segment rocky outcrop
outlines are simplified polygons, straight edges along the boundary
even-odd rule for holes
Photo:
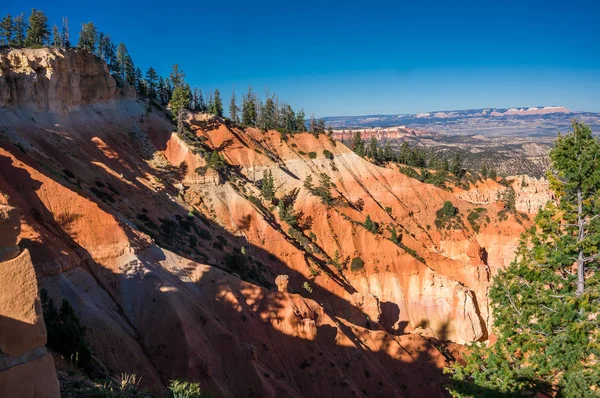
[[[2,290],[0,296],[0,396],[7,397],[41,398],[60,397],[59,389],[52,357],[46,350],[46,331],[41,311],[36,277],[28,250],[20,251],[17,244],[20,222],[17,209],[4,205],[0,205],[0,278]]]
[[[116,81],[109,73],[106,63],[87,51],[76,49],[45,48],[39,49],[20,49],[2,48],[0,52],[0,106],[11,107],[17,107],[36,111],[65,112],[76,110],[82,106],[94,104],[102,104],[115,105],[117,99],[124,97],[135,98],[135,92],[126,86],[122,90],[118,87]]]
[[[282,292],[286,292],[288,291],[289,277],[288,275],[278,275],[275,280],[276,286],[277,284],[278,291]]]
[[[554,200],[554,196],[549,187],[548,181],[544,178],[536,178],[524,175],[506,177],[506,180],[515,192],[515,201],[516,209],[521,212],[531,214],[535,214],[549,201]],[[486,206],[505,199],[508,187],[491,180],[487,180],[476,184],[468,190],[460,190],[457,195],[462,199],[474,204]]]

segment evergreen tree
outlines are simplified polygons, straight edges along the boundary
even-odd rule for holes
[[[316,125],[316,130],[317,136],[320,134],[325,133],[325,123],[324,119],[321,118],[317,120]]]
[[[360,132],[356,131],[353,138],[352,147],[353,151],[358,155],[362,157],[365,156],[365,145]]]
[[[164,79],[160,76],[158,77],[157,94],[158,99],[161,103],[162,104],[166,104],[168,101],[168,97],[166,94],[166,88]]]
[[[483,179],[487,179],[488,178],[488,174],[489,172],[486,164],[483,164],[482,168],[481,169],[480,173]]]
[[[369,155],[373,160],[377,160],[379,158],[378,143],[376,137],[373,135],[370,140],[369,149]]]
[[[389,143],[385,143],[387,144],[384,147],[383,153],[382,155],[384,160],[388,162],[394,160],[394,153]]]
[[[109,35],[105,35],[104,33],[100,32],[98,34],[96,55],[106,62],[111,63],[115,56],[115,47]]]
[[[98,35],[97,30],[93,22],[83,23],[78,42],[78,47],[88,51],[95,54],[97,43],[97,39]]]
[[[11,45],[13,42],[13,33],[14,35],[13,26],[13,19],[11,15],[8,15],[0,20],[0,40],[1,40],[0,44],[5,45]]]
[[[263,172],[263,176],[261,190],[261,194],[265,200],[270,201],[274,198],[274,181],[271,170],[266,170]]]
[[[282,103],[280,107],[281,108],[279,112],[280,115],[279,128],[287,132],[291,132],[296,130],[296,116],[293,110],[289,104]]]
[[[306,131],[305,120],[305,113],[303,109],[301,109],[297,112],[296,116],[296,120],[295,127],[298,132],[302,132]]]
[[[136,70],[132,59],[128,54],[125,60],[125,81],[131,86],[136,86]]]
[[[265,103],[264,107],[262,109],[261,116],[261,120],[260,127],[266,131],[275,128],[276,124],[275,123],[275,109],[276,111],[275,103],[272,97],[267,97]]]
[[[61,47],[68,48],[70,47],[70,36],[69,31],[68,18],[63,16],[62,21],[61,44]]]
[[[172,96],[170,100],[171,109],[172,113],[175,117],[178,117],[181,111],[189,106],[191,99],[191,94],[189,86],[185,86],[179,85],[173,91]]]
[[[600,140],[593,136],[590,127],[574,121],[573,131],[565,136],[559,135],[550,154],[553,172],[548,175],[557,198],[557,203],[549,203],[537,215],[534,226],[523,235],[515,261],[507,268],[497,274],[490,291],[494,322],[493,333],[498,336],[496,343],[488,348],[477,344],[466,357],[466,365],[455,364],[450,370],[453,382],[450,388],[452,394],[458,397],[483,396],[487,390],[517,396],[595,397],[600,389],[600,346],[598,342],[598,315],[600,311],[600,276],[598,272],[600,239],[600,197]]]
[[[179,69],[179,66],[180,65],[176,64],[172,66],[172,71],[170,75],[170,80],[173,86],[173,88],[176,88],[183,85],[185,80],[185,76],[184,71]]]
[[[309,131],[314,134],[316,132],[317,126],[317,125],[314,113],[312,113],[309,120]]]
[[[197,110],[201,112],[206,112],[207,110],[207,106],[204,100],[202,90],[198,90],[198,96],[196,101],[197,105]]]
[[[239,107],[237,106],[235,92],[236,91],[232,91],[232,94],[229,107],[229,116],[232,122],[236,124],[240,123],[239,122],[238,111],[239,113]]]
[[[460,154],[456,154],[454,157],[450,170],[456,177],[458,179],[462,178],[463,174],[463,169],[462,162]]]
[[[215,89],[214,93],[213,104],[213,112],[211,112],[217,116],[222,117],[223,117],[223,106],[222,101],[219,90]]]
[[[209,100],[207,105],[208,111],[208,113],[215,114],[215,109],[213,97],[213,93],[209,94]]]
[[[412,151],[408,142],[407,141],[403,141],[399,152],[398,159],[399,163],[406,164],[404,165],[409,165],[411,161],[412,155]]]
[[[41,11],[35,10],[37,9],[33,9],[29,18],[29,22],[25,39],[25,45],[28,47],[32,47],[43,46],[48,40],[50,36],[50,32],[48,28],[48,19],[46,15]]]
[[[62,43],[62,42],[59,30],[57,24],[53,25],[52,36],[52,46],[56,47],[60,47]]]
[[[257,101],[256,97],[253,92],[251,86],[249,86],[247,95],[244,97],[242,107],[242,124],[245,126],[254,126],[256,125],[258,109],[257,108]]]
[[[138,93],[142,96],[147,96],[147,89],[142,73],[141,68],[137,67],[136,69],[135,67],[135,86]]]
[[[13,37],[11,45],[17,47],[23,47],[27,44],[25,43],[26,39],[26,31],[28,30],[28,26],[24,14],[15,17],[13,21]]]
[[[154,68],[150,67],[149,67],[146,73],[145,77],[147,84],[148,90],[148,94],[150,98],[157,98],[158,85],[158,81],[159,77]]]
[[[117,48],[116,57],[115,70],[116,68],[116,74],[121,80],[125,81],[126,75],[127,64],[129,56],[128,52],[124,43],[120,43]]]

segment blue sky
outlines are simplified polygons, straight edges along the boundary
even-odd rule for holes
[[[166,76],[175,62],[185,70],[188,83],[205,91],[219,87],[227,103],[232,88],[240,95],[251,85],[261,93],[267,87],[293,106],[318,116],[408,113],[472,108],[550,105],[564,105],[575,110],[600,111],[600,0],[444,1],[348,1],[337,4],[325,1],[214,1],[210,2],[122,1],[107,0],[92,2],[88,5],[73,0],[33,1],[24,0],[0,5],[0,14],[29,12],[32,7],[45,11],[51,23],[60,24],[62,15],[69,17],[72,32],[76,37],[82,22],[92,21],[115,41],[125,43],[136,64],[144,70],[150,65]]]

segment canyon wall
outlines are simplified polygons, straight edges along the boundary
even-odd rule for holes
[[[219,396],[444,396],[442,368],[451,361],[458,344],[487,340],[491,319],[486,295],[494,273],[512,260],[520,233],[529,224],[498,216],[501,205],[493,194],[449,192],[408,177],[394,168],[376,167],[330,137],[300,133],[289,136],[231,125],[214,116],[187,112],[184,119],[185,133],[177,134],[168,113],[158,104],[136,99],[128,85],[119,86],[99,59],[79,50],[1,50],[0,66],[0,185],[20,212],[23,223],[19,236],[26,245],[39,281],[56,303],[66,298],[87,330],[86,337],[99,367],[112,376],[127,372],[142,377],[144,387],[162,393],[171,379],[195,380]],[[465,221],[459,229],[436,228],[436,211],[450,200]],[[261,198],[261,187],[266,172],[273,174],[276,200]],[[468,214],[483,205],[487,218],[477,229],[466,221]],[[328,185],[328,202],[306,186],[310,177],[315,187]],[[295,222],[279,212],[277,201],[284,201],[293,210]],[[214,150],[223,158],[224,166],[209,167],[208,160]],[[365,229],[366,216],[379,225],[377,232]],[[391,229],[397,232],[398,240],[391,239]],[[0,253],[17,254],[10,247]]]

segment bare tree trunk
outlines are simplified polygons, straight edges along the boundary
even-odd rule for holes
[[[579,246],[578,250],[579,250],[577,262],[577,286],[576,295],[580,296],[584,293],[585,279],[585,264],[583,254],[583,247]],[[578,243],[579,245],[584,238],[584,224],[583,213],[582,194],[582,190],[579,186],[577,190],[578,214]]]

